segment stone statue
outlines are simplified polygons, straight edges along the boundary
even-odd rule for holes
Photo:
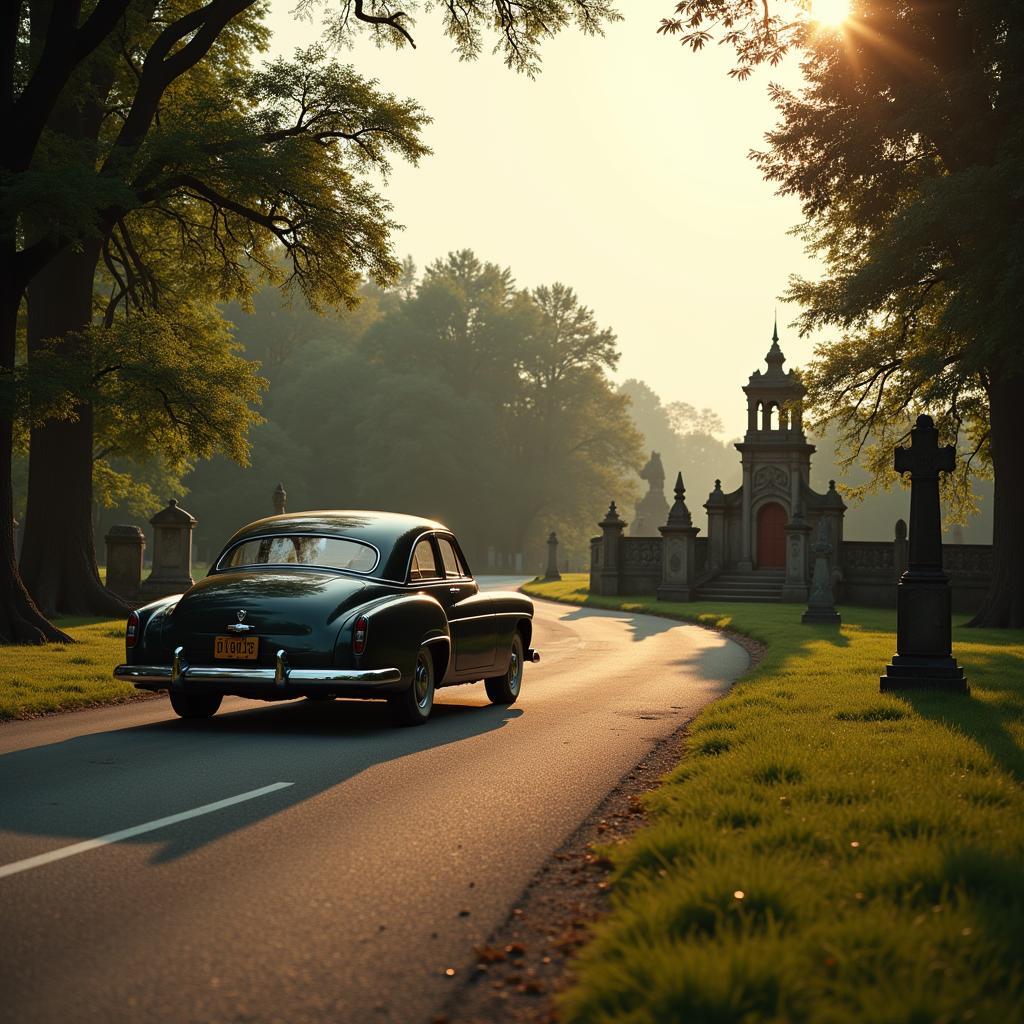
[[[817,538],[812,547],[814,563],[808,606],[800,621],[806,624],[839,624],[841,619],[835,608],[829,559],[833,549],[828,533],[828,522],[822,518],[818,524]]]
[[[659,527],[665,523],[669,512],[669,507],[664,494],[665,472],[658,452],[652,450],[650,459],[640,472],[640,477],[648,483],[649,490],[637,505],[630,533],[631,536],[648,536],[657,537]]]

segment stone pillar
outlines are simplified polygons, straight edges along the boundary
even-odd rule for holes
[[[787,602],[803,602],[808,600],[808,544],[811,527],[804,518],[802,510],[799,505],[785,528],[786,538],[786,577],[782,591],[782,601]]]
[[[744,455],[743,464],[742,506],[741,539],[740,549],[741,555],[740,560],[737,564],[737,569],[742,572],[748,572],[753,570],[752,549],[752,492],[753,488],[751,466]]]
[[[615,502],[611,501],[606,517],[599,523],[602,533],[600,540],[600,565],[596,574],[592,574],[592,583],[597,585],[596,593],[603,595],[617,595],[619,591],[619,577],[621,562],[621,547],[623,532],[627,524],[618,514]]]
[[[920,415],[911,431],[911,447],[896,447],[894,454],[894,467],[898,473],[911,473],[911,503],[908,566],[897,587],[897,651],[880,682],[881,691],[908,689],[970,693],[963,671],[952,656],[951,596],[948,578],[943,570],[939,486],[939,474],[955,469],[955,447],[938,447],[938,433],[930,416]]]
[[[721,570],[725,564],[726,538],[726,500],[721,488],[721,481],[716,479],[714,488],[704,506],[708,519],[708,559],[707,568],[711,571]]]
[[[155,515],[150,521],[154,529],[153,561],[151,574],[142,587],[142,596],[149,600],[187,590],[195,583],[191,576],[192,532],[196,524],[196,519],[178,505],[176,499],[171,499],[166,507]]]
[[[679,472],[675,486],[675,501],[670,511],[666,525],[659,528],[662,538],[662,581],[657,590],[657,599],[661,601],[689,601],[693,599],[696,565],[695,542],[699,529],[692,526],[692,519],[684,500],[685,491],[682,476]]]
[[[281,515],[285,513],[286,509],[287,495],[282,482],[278,482],[273,493],[273,505],[276,515]]]
[[[557,554],[558,548],[558,540],[555,532],[553,530],[549,535],[547,542],[548,550],[548,557],[546,570],[544,580],[560,580],[561,576],[558,570]]]
[[[896,581],[908,570],[908,556],[907,525],[903,519],[898,519],[895,525],[893,559]]]
[[[135,602],[140,597],[143,567],[143,554],[145,547],[145,539],[142,529],[132,525],[113,525],[106,535],[106,588],[129,603]]]
[[[748,397],[748,432],[752,433],[756,433],[757,429],[757,406],[755,401],[752,397]]]
[[[829,556],[832,552],[832,545],[829,541],[829,528],[826,519],[820,519],[818,525],[818,536],[812,548],[814,555],[814,568],[807,608],[800,621],[805,624],[839,624],[841,620],[835,609]]]

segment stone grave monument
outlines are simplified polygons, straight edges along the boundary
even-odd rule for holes
[[[656,537],[661,524],[665,522],[669,511],[669,507],[664,495],[665,472],[658,452],[652,451],[648,462],[640,472],[640,478],[648,483],[648,493],[636,504],[634,519],[629,531],[630,536],[647,536]]]
[[[544,579],[553,581],[560,580],[561,576],[558,570],[557,556],[558,544],[557,534],[552,530],[547,541],[548,551],[548,559]]]
[[[897,584],[897,652],[880,681],[881,691],[908,689],[949,691],[969,694],[969,686],[951,651],[951,596],[948,578],[943,570],[939,489],[939,472],[952,472],[955,465],[955,447],[938,447],[938,433],[930,416],[920,415],[912,431],[910,447],[897,447],[893,456],[896,472],[911,474],[911,505],[909,531],[908,567]]]
[[[147,601],[186,590],[195,583],[191,576],[192,532],[198,520],[178,505],[176,499],[171,499],[167,506],[151,518],[150,522],[154,529],[153,557],[151,574],[142,587],[142,595]]]
[[[818,536],[811,549],[815,557],[807,609],[800,620],[805,624],[840,624],[841,619],[835,608],[829,556],[831,555],[833,548],[828,538],[828,522],[822,518],[818,525]]]
[[[685,489],[681,472],[678,472],[674,490],[675,501],[668,515],[666,524],[659,528],[663,538],[662,547],[662,581],[657,590],[657,600],[674,601],[688,601],[692,600],[696,571],[696,537],[700,529],[693,526],[691,515],[685,503]]]
[[[106,536],[106,588],[119,597],[129,603],[134,603],[140,596],[143,568],[143,555],[145,547],[145,538],[142,530],[135,525],[112,525]]]

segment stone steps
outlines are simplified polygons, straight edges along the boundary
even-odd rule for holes
[[[729,572],[721,574],[697,589],[696,596],[698,600],[722,601],[775,602],[781,601],[785,574],[784,570],[755,570],[748,573]]]

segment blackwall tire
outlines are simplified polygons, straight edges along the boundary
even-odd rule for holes
[[[412,684],[405,690],[388,698],[388,702],[393,716],[398,723],[405,726],[424,725],[429,718],[433,707],[435,691],[435,673],[433,657],[427,647],[423,646],[418,651],[415,664]]]
[[[172,690],[169,695],[172,708],[178,716],[184,719],[196,720],[211,718],[218,710],[222,702],[223,697],[219,694],[193,693],[176,693]]]
[[[524,665],[524,647],[521,634],[517,631],[513,637],[508,668],[504,675],[485,679],[485,686],[487,694],[491,702],[495,704],[508,705],[514,704],[520,695]]]

